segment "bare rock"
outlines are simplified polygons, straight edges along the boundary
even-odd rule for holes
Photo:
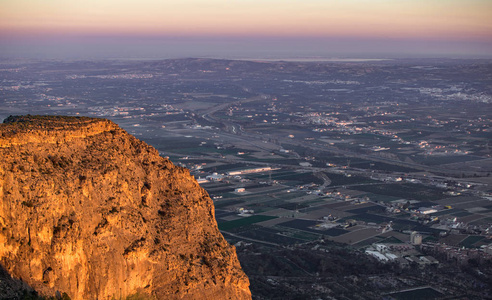
[[[0,264],[15,280],[20,278],[41,294],[51,296],[61,292],[66,293],[73,299],[120,299],[137,294],[153,299],[251,299],[248,279],[240,267],[234,247],[228,244],[218,230],[214,215],[213,204],[206,191],[199,186],[187,169],[175,166],[168,160],[159,156],[157,150],[132,136],[107,119],[25,116],[8,118],[0,128]]]

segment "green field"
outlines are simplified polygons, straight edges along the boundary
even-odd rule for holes
[[[241,219],[219,223],[218,228],[219,226],[219,230],[222,230],[226,231],[232,229],[238,228],[265,221],[277,218],[278,217],[272,216],[255,215],[255,216],[241,218]]]
[[[376,182],[373,180],[365,177],[357,176],[352,176],[348,177],[340,174],[324,173],[330,178],[331,182],[330,186],[337,186],[353,184],[368,183]]]
[[[412,184],[405,184],[407,183],[399,184],[396,183],[392,184],[370,185],[363,186],[359,186],[355,189],[371,193],[396,197],[407,199],[412,199],[424,201],[431,201],[440,199],[444,198],[443,191],[442,189],[420,185]]]
[[[386,195],[382,195],[378,194],[368,193],[369,194],[361,195],[361,197],[365,196],[369,197],[371,201],[378,202],[376,201],[391,202],[396,200],[403,199],[400,197],[390,196]]]
[[[414,159],[419,163],[420,163],[432,166],[433,165],[437,165],[454,163],[471,161],[483,159],[481,157],[469,155],[454,155],[452,156],[417,156],[417,159]]]
[[[460,246],[463,246],[467,248],[472,248],[474,244],[484,239],[486,237],[482,236],[475,236],[471,235],[464,239],[460,244]]]
[[[216,209],[221,208],[227,207],[227,206],[240,204],[246,202],[242,200],[231,200],[227,201],[222,200],[222,201],[214,203],[214,205]]]

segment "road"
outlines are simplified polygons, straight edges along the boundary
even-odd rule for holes
[[[306,147],[312,150],[326,152],[336,155],[341,156],[358,158],[378,162],[410,168],[433,173],[443,173],[457,176],[462,174],[462,171],[451,170],[440,167],[423,165],[413,162],[407,162],[375,155],[364,154],[344,149],[339,149],[333,146],[327,145],[320,145],[312,142],[304,141],[302,145],[291,139],[271,134],[269,138],[276,140],[281,144],[289,144],[295,146],[299,146]],[[246,141],[258,148],[262,150],[268,150],[271,148],[260,145],[264,142],[258,138],[268,138],[261,135],[250,133],[244,130],[241,125],[228,120],[217,119],[214,115],[217,112],[238,104],[259,101],[265,101],[271,97],[268,95],[260,95],[253,97],[235,101],[214,106],[201,113],[201,117],[206,120],[213,123],[222,123],[225,129],[221,134],[230,139],[238,139],[242,141]],[[273,144],[278,148],[280,148],[277,144]]]
[[[279,247],[280,247],[280,245],[275,243],[265,241],[261,240],[254,239],[246,237],[245,237],[235,234],[225,231],[222,230],[221,233],[229,235],[242,240],[246,240],[258,243],[260,243],[272,246]]]

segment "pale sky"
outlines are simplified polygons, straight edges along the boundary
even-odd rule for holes
[[[228,47],[244,49],[242,45],[254,42],[268,53],[268,44],[277,44],[279,49],[285,52],[287,47],[300,48],[296,43],[303,42],[311,51],[328,52],[332,49],[343,52],[354,52],[354,46],[359,53],[364,53],[364,48],[375,55],[378,51],[382,54],[386,52],[411,51],[408,47],[412,45],[425,56],[426,48],[434,57],[439,52],[460,55],[492,56],[492,0],[261,0],[99,0],[0,0],[0,50],[12,47],[37,47],[41,51],[51,43],[66,43],[67,47],[86,43],[96,51],[98,43],[109,48],[119,43],[128,43],[134,47],[131,41],[139,40],[146,47],[158,44],[162,47],[172,39],[175,45],[184,39],[196,46],[203,42],[213,51],[213,41],[220,40],[220,48]]]

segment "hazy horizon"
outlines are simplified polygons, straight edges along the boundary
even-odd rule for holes
[[[143,0],[139,2],[107,0],[68,1],[56,0],[3,0],[0,5],[0,58],[89,59],[106,58],[155,59],[189,57],[239,58],[294,58],[298,57],[347,58],[492,58],[492,2],[485,0],[440,0],[414,1],[367,0],[332,1],[310,0],[303,1],[213,0],[206,2],[197,0],[171,1]]]
[[[42,40],[18,39],[0,44],[0,58],[67,59],[161,59],[191,57],[224,58],[229,59],[271,59],[316,58],[326,59],[335,58],[365,58],[369,59],[414,58],[492,58],[492,52],[487,50],[492,47],[492,43],[475,43],[472,50],[469,43],[464,45],[459,42],[443,42],[412,40],[370,40],[348,39],[278,38],[218,38],[194,37],[190,38],[162,37],[123,37],[86,37],[72,38],[49,38]]]

